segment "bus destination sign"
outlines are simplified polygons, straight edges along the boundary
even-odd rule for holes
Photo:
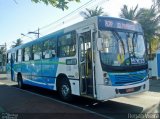
[[[116,28],[123,29],[135,30],[135,25],[134,24],[124,23],[116,22],[114,23],[113,21],[105,20],[105,27],[112,27],[116,26]]]
[[[142,33],[142,30],[139,24],[136,24],[130,21],[120,19],[118,20],[110,18],[106,19],[105,17],[105,20],[102,16],[102,18],[99,18],[99,29],[102,30],[109,28],[123,29],[126,30],[139,31],[140,32],[141,31]]]

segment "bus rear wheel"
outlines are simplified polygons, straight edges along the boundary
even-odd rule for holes
[[[18,86],[18,87],[22,89],[23,88],[24,88],[23,80],[21,74],[18,74],[17,78]]]
[[[71,101],[72,99],[71,89],[69,81],[66,79],[62,79],[59,84],[58,88],[58,92],[61,98],[65,101]]]

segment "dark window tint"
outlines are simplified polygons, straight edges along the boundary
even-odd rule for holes
[[[20,48],[18,51],[18,62],[21,62],[22,60],[22,50]]]
[[[56,55],[56,44],[57,44],[55,39],[51,39],[53,40],[48,40],[44,42],[43,51],[43,58],[49,58],[57,56]]]
[[[20,49],[16,51],[16,62],[21,62],[21,49]]]
[[[27,47],[23,49],[23,58],[22,56],[23,61],[29,61],[31,58],[31,54],[30,49],[31,48]]]
[[[32,59],[35,60],[41,59],[42,52],[41,48],[42,50],[42,45],[40,44],[35,44],[37,45],[33,45],[33,49],[32,50],[33,54],[32,55]]]
[[[59,36],[58,43],[58,56],[61,57],[74,56],[76,52],[76,46],[75,48],[76,44],[76,33],[75,32],[71,32],[71,33],[66,34],[60,37]]]
[[[11,57],[11,53],[7,53],[7,63],[10,63]]]

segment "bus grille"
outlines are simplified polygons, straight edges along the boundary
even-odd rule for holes
[[[145,76],[144,74],[135,74],[137,75],[133,74],[129,74],[131,75],[115,75],[115,80],[114,84],[118,85],[119,84],[133,83],[136,82],[144,80]]]

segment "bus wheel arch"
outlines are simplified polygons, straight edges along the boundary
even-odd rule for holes
[[[18,86],[19,88],[23,88],[24,87],[22,75],[20,72],[18,72],[17,77]]]
[[[57,78],[57,80],[56,84],[57,90],[61,98],[65,101],[71,101],[72,100],[71,87],[68,77],[64,74],[59,74]]]

